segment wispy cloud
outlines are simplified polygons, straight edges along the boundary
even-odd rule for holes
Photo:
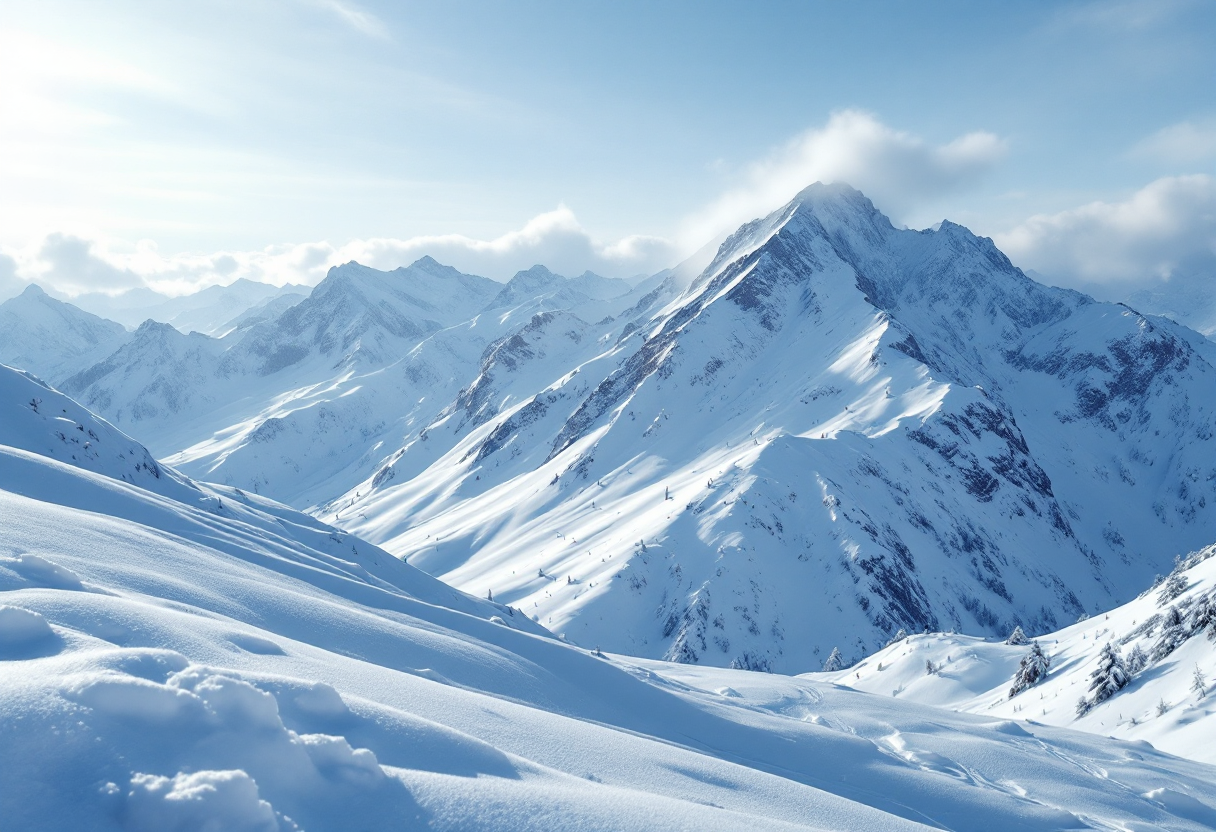
[[[1158,25],[1195,6],[1194,0],[1096,0],[1091,2],[1061,7],[1049,20],[1049,27],[1064,33],[1074,29],[1127,32],[1141,31]]]
[[[1150,159],[1168,164],[1188,164],[1204,162],[1216,158],[1216,118],[1182,121],[1165,127],[1138,143],[1131,151],[1133,156]]]
[[[386,40],[390,39],[389,30],[382,20],[375,15],[353,4],[339,0],[305,0],[311,5],[326,10],[335,16],[350,28],[364,35],[377,39]]]
[[[45,39],[21,30],[0,30],[0,141],[67,133],[85,128],[115,123],[116,117],[72,93],[91,92],[101,89],[165,96],[177,94],[175,88],[163,78],[112,56]]]
[[[813,182],[845,181],[869,195],[883,210],[898,219],[926,199],[930,199],[974,183],[1006,154],[1006,141],[989,132],[970,132],[942,145],[932,145],[913,135],[887,126],[872,115],[855,109],[833,113],[825,126],[808,130],[747,169],[742,182],[687,219],[680,240],[692,246],[770,211]]]

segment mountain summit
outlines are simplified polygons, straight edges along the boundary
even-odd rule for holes
[[[1179,326],[1031,281],[988,240],[948,221],[926,231],[898,230],[863,194],[847,186],[816,184],[771,215],[741,227],[685,290],[654,297],[570,340],[562,366],[521,353],[494,371],[496,390],[512,391],[495,417],[470,423],[452,408],[408,439],[386,468],[331,504],[324,514],[462,588],[506,600],[571,638],[641,655],[759,669],[814,670],[835,646],[855,658],[881,646],[900,628],[1004,634],[1015,624],[1040,632],[1130,597],[1174,556],[1216,538],[1216,446],[1211,442],[1216,372]]]

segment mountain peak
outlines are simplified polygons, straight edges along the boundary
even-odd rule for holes
[[[42,298],[49,297],[42,287],[35,283],[31,283],[21,292],[20,297],[31,298]]]
[[[543,265],[537,264],[530,268],[517,272],[512,278],[510,282],[515,283],[516,281],[525,282],[533,282],[538,281],[551,282],[563,279],[562,276],[556,274]]]

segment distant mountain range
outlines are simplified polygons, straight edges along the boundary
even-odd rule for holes
[[[214,285],[194,293],[176,297],[170,297],[146,288],[131,289],[117,295],[94,293],[79,295],[70,300],[73,304],[94,314],[134,327],[149,319],[170,324],[185,334],[194,331],[213,336],[223,335],[233,327],[233,320],[253,308],[285,295],[296,295],[298,300],[307,294],[308,287],[289,284],[282,287],[241,278],[227,285]]]

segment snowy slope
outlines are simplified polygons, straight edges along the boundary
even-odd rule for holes
[[[120,347],[130,336],[121,324],[87,313],[68,303],[51,298],[37,284],[31,284],[18,296],[0,304],[0,362],[19,367],[54,381],[61,381],[79,370],[101,360]]]
[[[921,634],[902,639],[851,668],[806,676],[883,695],[975,713],[1067,726],[1127,740],[1142,740],[1171,753],[1216,764],[1216,626],[1216,547],[1207,547],[1183,561],[1170,577],[1176,582],[1171,593],[1163,582],[1125,605],[1037,639],[1050,664],[1047,679],[1013,696],[1011,681],[1029,647],[953,634]],[[1079,717],[1076,704],[1083,697],[1093,700],[1090,688],[1101,651],[1109,643],[1130,663],[1130,684]],[[1144,657],[1144,666],[1137,667],[1131,655],[1138,650]],[[1169,626],[1170,609],[1178,611],[1179,624]],[[935,675],[926,673],[926,661],[941,668]],[[1203,681],[1196,687],[1196,668]]]
[[[1045,726],[943,711],[802,679],[596,656],[551,637],[505,607],[464,596],[353,537],[269,501],[171,476],[169,490],[150,491],[119,478],[127,469],[108,443],[124,448],[133,441],[28,377],[0,367],[0,512],[6,519],[0,557],[0,815],[15,828],[292,830],[429,829],[559,830],[772,829],[909,830],[1205,829],[1211,826],[1216,769],[1150,748]],[[56,443],[52,411],[93,427],[105,446],[91,471],[42,454]],[[33,385],[42,400],[37,411],[20,402]]]
[[[1216,445],[1211,442],[1216,371],[1187,334],[1169,322],[1032,282],[990,243],[949,222],[924,232],[897,230],[864,196],[846,187],[816,185],[780,210],[735,232],[702,273],[682,286],[671,278],[644,304],[581,335],[565,362],[527,360],[494,372],[494,395],[478,390],[486,368],[432,424],[401,446],[392,463],[325,507],[324,516],[476,595],[490,590],[577,642],[682,661],[797,671],[818,667],[834,645],[854,659],[882,646],[899,627],[1002,634],[1018,623],[1037,633],[1128,599],[1174,556],[1216,539]],[[470,419],[468,401],[495,403],[492,419]]]

